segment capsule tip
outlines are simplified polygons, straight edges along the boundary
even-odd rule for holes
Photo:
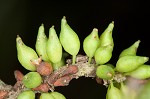
[[[133,44],[137,47],[138,47],[141,41],[139,40],[138,40]]]
[[[67,23],[66,18],[66,16],[63,16],[62,21],[62,23],[66,24]]]
[[[99,29],[95,28],[92,30],[98,32],[98,30]]]
[[[136,41],[140,43],[141,41],[142,40],[138,40]]]
[[[149,57],[145,57],[145,60],[148,61],[149,59]]]
[[[62,16],[64,17],[62,18],[66,20],[66,16]]]
[[[17,35],[17,38],[21,36]]]
[[[44,26],[43,22],[42,24],[41,22],[41,26]]]
[[[18,41],[18,40],[22,38],[18,35],[17,36],[16,40]]]
[[[114,24],[114,21],[110,22],[113,24]]]
[[[23,44],[21,37],[18,35],[17,34],[16,42],[19,44]]]
[[[55,26],[53,24],[51,28],[54,28]]]

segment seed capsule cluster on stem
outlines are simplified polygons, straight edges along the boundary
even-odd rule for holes
[[[21,80],[25,87],[34,90],[39,90],[44,91],[40,88],[45,88],[46,84],[43,83],[43,76],[47,76],[51,74],[53,71],[57,70],[66,64],[65,61],[65,59],[69,54],[72,55],[72,64],[75,64],[76,60],[76,55],[78,54],[80,47],[80,43],[78,35],[74,32],[74,31],[68,24],[66,20],[65,16],[64,16],[61,21],[61,29],[59,37],[58,36],[54,28],[54,26],[51,26],[49,30],[49,36],[47,37],[45,33],[44,26],[44,24],[41,24],[40,28],[39,26],[37,37],[35,46],[35,50],[32,48],[26,45],[25,45],[20,36],[17,36],[16,41],[17,51],[18,59],[20,63],[25,69],[29,70],[29,73],[28,73],[22,77],[22,80]],[[64,96],[62,94],[62,96],[56,92],[54,93],[50,93],[53,95],[54,99],[65,99],[65,96],[64,98],[60,98]],[[54,83],[57,87],[58,85],[59,84]],[[19,78],[18,74],[17,76],[17,80]],[[63,52],[63,48],[65,52]],[[50,89],[46,89],[44,90],[48,90]],[[64,79],[65,78],[61,79],[64,80]]]
[[[35,50],[24,43],[19,35],[17,36],[16,40],[17,54],[20,64],[26,69],[30,72],[24,75],[19,72],[20,71],[15,71],[15,77],[17,81],[21,81],[25,87],[30,90],[23,91],[18,97],[18,99],[35,99],[35,91],[41,91],[40,99],[66,99],[65,96],[60,93],[55,91],[53,92],[47,92],[50,90],[50,86],[63,86],[67,85],[72,78],[72,74],[78,73],[78,68],[76,65],[76,56],[78,55],[80,48],[80,42],[79,38],[77,34],[71,27],[67,22],[65,15],[61,20],[61,28],[59,36],[57,34],[53,25],[49,29],[49,33],[48,37],[46,36],[43,24],[39,27],[35,46]],[[124,82],[124,80],[116,80],[118,73],[122,77],[127,77],[129,76],[141,80],[150,78],[150,65],[145,63],[149,61],[149,57],[137,55],[137,50],[141,41],[139,40],[135,41],[132,45],[125,49],[121,52],[115,65],[108,63],[112,57],[112,53],[114,48],[114,42],[112,33],[114,28],[114,22],[112,20],[100,36],[97,28],[93,28],[93,30],[85,38],[83,42],[83,49],[85,53],[88,58],[87,65],[89,66],[94,63],[95,73],[96,79],[101,79],[106,82],[108,82],[108,87],[106,97],[106,99],[136,99],[137,95],[136,91],[131,91],[129,87]],[[59,70],[62,66],[66,65],[65,58],[71,54],[72,58],[71,65],[60,74],[54,71]],[[49,80],[45,83],[45,78]],[[117,83],[119,86],[114,85]],[[130,95],[131,97],[127,96]],[[130,91],[130,93],[127,92]],[[142,97],[144,96],[139,96]],[[138,98],[141,99],[143,98]]]

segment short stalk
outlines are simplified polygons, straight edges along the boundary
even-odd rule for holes
[[[90,65],[92,57],[89,57],[88,62]]]
[[[76,55],[72,55],[72,63],[74,66],[76,59]]]

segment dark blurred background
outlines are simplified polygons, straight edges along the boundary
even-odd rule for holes
[[[16,36],[19,35],[23,40],[25,44],[35,49],[35,43],[38,30],[39,26],[43,23],[45,27],[45,32],[48,37],[48,31],[51,26],[54,25],[56,30],[59,36],[60,28],[60,21],[63,16],[66,16],[68,23],[72,28],[78,35],[80,39],[81,43],[81,48],[79,54],[85,54],[82,47],[82,43],[85,37],[91,32],[93,28],[98,28],[99,32],[99,36],[112,20],[115,24],[113,35],[115,45],[112,58],[109,62],[115,65],[118,58],[120,52],[124,49],[128,47],[136,41],[141,39],[141,42],[138,50],[137,55],[146,56],[150,57],[149,37],[150,31],[150,27],[149,23],[150,19],[149,13],[150,15],[150,4],[144,0],[142,2],[130,0],[113,0],[109,1],[105,0],[98,0],[96,1],[92,0],[88,0],[81,2],[68,1],[68,2],[63,1],[39,0],[36,1],[32,0],[0,0],[0,79],[1,79],[8,84],[12,84],[12,85],[16,82],[13,74],[16,69],[21,70],[24,74],[28,72],[22,67],[18,61],[17,57],[16,48]],[[86,78],[82,77],[77,80],[72,80],[69,86],[65,87],[59,87],[55,89],[62,93],[69,99],[105,99],[106,89],[103,85],[96,84],[96,81],[90,78]],[[150,62],[146,63],[149,64]]]

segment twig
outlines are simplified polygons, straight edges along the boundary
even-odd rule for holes
[[[110,81],[101,79],[96,76],[96,69],[97,67],[95,62],[94,59],[92,59],[90,65],[88,62],[88,58],[87,56],[79,55],[76,58],[76,62],[73,66],[72,64],[72,60],[70,59],[69,58],[66,62],[66,65],[61,67],[60,69],[53,71],[50,75],[46,76],[42,76],[43,80],[43,83],[37,87],[32,89],[35,93],[39,93],[43,92],[54,91],[55,89],[55,87],[61,86],[65,86],[69,85],[69,83],[73,78],[78,79],[78,78],[83,76],[86,77],[96,78],[97,83],[102,84],[106,86],[110,83],[108,82]],[[29,89],[25,87],[22,82],[22,79],[24,75],[18,70],[17,70],[13,72],[17,81],[15,85],[9,85],[5,84],[1,79],[0,82],[0,99],[16,99],[17,97],[22,91],[27,90]],[[122,74],[118,73],[116,73],[113,79],[114,80],[119,83],[126,80],[126,77],[122,76]],[[139,80],[140,82],[142,81],[140,80]],[[144,80],[145,82],[147,81],[145,80]]]
[[[51,74],[47,76],[42,76],[43,78],[43,83],[39,86],[36,88],[31,89],[35,91],[35,93],[46,92],[50,90],[52,91],[56,90],[53,88],[60,86],[67,86],[72,79],[74,78],[76,79],[82,76],[89,77],[95,77],[95,73],[96,67],[94,62],[94,60],[92,64],[87,63],[88,59],[86,56],[78,55],[76,59],[76,63],[75,65],[71,65],[72,61],[73,60],[69,59],[66,61],[67,63],[66,65],[55,71]],[[1,79],[0,82],[0,99],[16,99],[17,97],[22,91],[27,90],[27,89],[23,84],[21,80],[22,80],[23,75],[20,71],[16,70],[14,73],[17,81],[15,85],[9,85],[5,84]]]

